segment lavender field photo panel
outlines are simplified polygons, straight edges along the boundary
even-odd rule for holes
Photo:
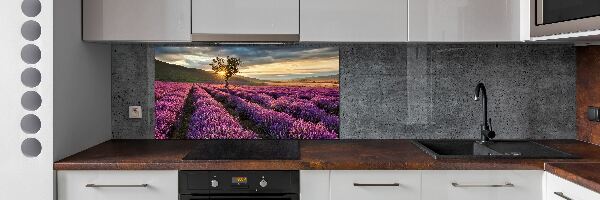
[[[156,69],[155,86],[155,139],[338,139],[340,127],[339,112],[339,49],[330,47],[250,46],[222,46],[188,47],[155,47],[155,65]]]

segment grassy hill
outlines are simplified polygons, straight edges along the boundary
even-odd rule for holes
[[[289,82],[339,82],[339,74],[335,74],[337,75],[322,76],[310,77],[298,79],[294,79]]]
[[[155,59],[155,80],[160,81],[185,82],[198,82],[207,83],[224,84],[224,80],[217,75],[211,72],[200,69],[187,68],[182,66],[166,63]],[[230,84],[241,85],[264,85],[264,81],[257,79],[251,78],[235,75],[229,79]]]

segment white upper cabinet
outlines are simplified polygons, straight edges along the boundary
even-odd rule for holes
[[[311,42],[403,42],[407,41],[407,14],[408,0],[302,0],[300,6],[300,40]]]
[[[530,1],[524,0],[297,0],[83,0],[83,39],[87,41],[257,41],[345,42],[505,42],[530,40]]]
[[[193,41],[270,41],[293,40],[298,41],[300,4],[299,0],[192,0],[192,25]]]
[[[529,40],[530,36],[530,28],[529,1],[525,0],[411,0],[409,3],[409,35],[408,40],[418,42],[466,42],[521,41]]]
[[[190,0],[83,0],[82,12],[83,14],[83,41],[151,41],[190,41],[191,22]]]

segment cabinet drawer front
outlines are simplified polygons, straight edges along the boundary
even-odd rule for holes
[[[331,200],[360,200],[364,199],[375,200],[412,200],[420,198],[420,172],[416,171],[353,171],[331,171],[331,178],[330,182],[331,196]]]
[[[91,200],[133,200],[137,199],[150,200],[178,200],[178,180],[177,171],[88,171],[71,170],[67,171],[57,171],[57,188],[59,200],[80,200],[84,199]]]
[[[600,194],[581,186],[552,174],[546,172],[546,194],[547,200],[566,200],[569,198],[575,200],[596,200],[600,199]]]
[[[422,200],[479,200],[483,199],[490,200],[503,200],[507,199],[522,200],[542,200],[543,193],[542,190],[542,181],[543,171],[523,170],[512,170],[508,171],[492,170],[454,171],[423,171],[422,178],[423,191]]]

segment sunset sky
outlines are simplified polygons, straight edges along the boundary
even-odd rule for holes
[[[333,75],[339,74],[339,48],[324,47],[273,46],[214,46],[212,47],[159,47],[155,48],[155,59],[165,62],[191,68],[197,68],[209,71],[212,71],[209,65],[216,56],[223,57],[230,56],[240,58],[242,62],[238,75],[265,80],[286,80],[309,77]]]

